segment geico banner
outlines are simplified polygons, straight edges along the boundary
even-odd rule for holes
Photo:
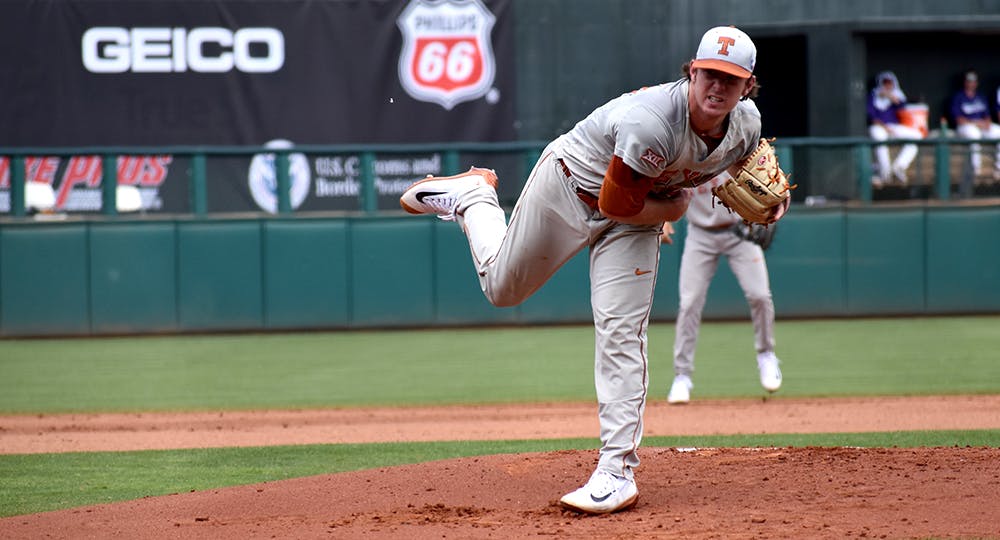
[[[516,140],[512,0],[394,0],[362,2],[293,0],[205,0],[193,3],[164,0],[38,0],[30,2],[0,2],[0,56],[8,76],[0,77],[0,115],[4,120],[0,147],[70,146],[263,145],[272,141],[292,141],[296,144],[362,144]],[[210,203],[235,211],[265,211],[247,176],[254,158],[209,159],[210,190],[231,186],[218,194],[210,193]],[[318,173],[340,157],[308,156],[309,187],[298,196],[304,209],[350,209],[359,207],[351,176]],[[148,211],[181,212],[188,209],[186,156],[172,156],[172,163],[156,191],[177,182],[177,198],[144,193]],[[408,177],[377,174],[380,205],[391,206]],[[70,205],[92,208],[95,194],[72,196],[74,190],[97,189],[77,180],[61,200]],[[59,193],[70,160],[63,158],[51,180]],[[421,173],[427,164],[415,163],[410,168]],[[416,161],[432,159],[425,154],[409,158]],[[0,185],[0,209],[6,195]]]
[[[128,71],[149,73],[160,72],[183,72],[189,70],[206,73],[223,73],[235,69],[249,73],[268,73],[278,71],[284,64],[284,34],[275,28],[243,28],[233,31],[227,28],[213,27],[188,29],[163,27],[153,28],[92,27],[84,32],[82,40],[82,56],[84,68],[93,73],[120,73]],[[251,45],[262,49],[262,54],[256,56],[251,49]]]

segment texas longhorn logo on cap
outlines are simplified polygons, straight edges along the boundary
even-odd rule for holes
[[[492,49],[490,36],[496,17],[478,0],[411,0],[396,21],[403,35],[403,46],[399,60],[399,79],[405,91],[414,99],[437,103],[449,110],[459,103],[484,96],[491,90],[496,70],[496,63]]]
[[[756,59],[756,47],[747,34],[732,26],[720,26],[708,30],[702,38],[695,59],[692,63],[692,68],[709,69],[722,71],[740,78],[749,78],[754,70]]]

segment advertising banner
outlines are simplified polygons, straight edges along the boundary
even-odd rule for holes
[[[29,2],[0,2],[0,54],[9,75],[0,78],[0,111],[6,128],[0,131],[0,147],[140,147],[210,145],[320,145],[513,141],[515,137],[513,23],[510,0],[325,0],[207,0],[196,2],[133,0],[44,0]],[[213,211],[271,211],[262,190],[273,189],[273,161],[266,154],[209,159],[208,167],[209,208]],[[316,210],[358,208],[352,171],[359,156],[300,156],[291,163],[293,207]],[[143,194],[144,212],[189,212],[189,156],[119,156],[121,182],[137,181]],[[50,183],[57,194],[57,209],[64,211],[97,211],[100,204],[100,159],[94,156],[28,156],[25,177]],[[382,156],[375,162],[382,188],[402,190],[412,171],[422,172],[441,155],[409,156],[409,167],[402,167],[399,156]],[[0,177],[0,211],[9,212],[9,159]]]

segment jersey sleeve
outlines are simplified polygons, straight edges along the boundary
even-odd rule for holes
[[[751,102],[742,102],[737,108],[741,113],[740,125],[745,126],[741,132],[746,143],[745,151],[739,158],[739,163],[749,157],[757,149],[759,142],[762,137],[762,124],[760,114],[755,105]],[[746,103],[745,108],[742,106]]]
[[[602,210],[613,215],[626,217],[636,215],[642,210],[646,196],[652,188],[654,181],[663,171],[668,161],[664,154],[667,147],[664,143],[666,136],[664,125],[660,118],[648,108],[640,104],[616,110],[609,119],[609,132],[614,136],[614,148],[612,158],[605,173],[599,195],[599,203]]]
[[[669,163],[673,161],[672,149],[676,147],[674,134],[658,115],[646,107],[638,105],[625,110],[614,124],[615,143],[614,154],[640,175],[653,178],[659,177]]]
[[[616,155],[612,159],[606,172],[599,196],[599,206],[601,210],[615,216],[629,217],[638,214],[644,206],[644,201],[653,184],[653,179],[638,173]]]
[[[961,93],[956,93],[953,97],[951,102],[950,111],[953,119],[956,123],[958,119],[963,116],[961,108],[961,100],[962,98]]]

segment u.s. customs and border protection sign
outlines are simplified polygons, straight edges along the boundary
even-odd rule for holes
[[[399,61],[399,78],[404,89],[413,99],[437,103],[449,111],[458,103],[483,97],[492,88],[496,69],[496,63],[491,44],[491,33],[496,17],[478,0],[412,0],[396,20],[404,38]]]

